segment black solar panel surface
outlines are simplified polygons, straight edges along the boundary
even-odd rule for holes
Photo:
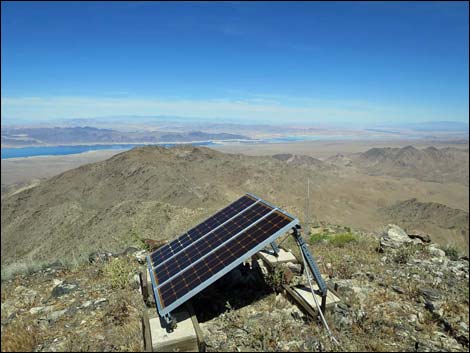
[[[279,211],[275,211],[264,219],[225,244],[205,258],[189,267],[181,273],[159,288],[158,291],[162,308],[167,307],[202,283],[206,281],[232,263],[240,259],[246,253],[294,220]]]
[[[156,267],[155,273],[158,284],[162,284],[176,274],[209,253],[217,247],[266,215],[274,209],[263,203],[258,203],[245,211],[219,228],[202,238],[197,242],[190,245],[174,257]]]
[[[202,237],[215,228],[228,220],[244,209],[255,203],[257,201],[255,198],[245,195],[200,224],[193,228],[183,235],[157,250],[151,254],[151,258],[154,265],[155,266],[172,256],[200,238]]]

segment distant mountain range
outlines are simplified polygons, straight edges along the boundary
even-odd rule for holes
[[[417,131],[450,132],[448,131],[459,132],[469,132],[469,122],[447,121],[428,121],[430,122],[412,123],[398,123],[382,124],[376,128],[397,129],[407,129]]]
[[[176,142],[190,142],[216,140],[249,140],[249,137],[242,135],[226,133],[208,133],[199,131],[181,132],[153,131],[145,131],[127,132],[91,127],[54,127],[52,128],[2,128],[2,132],[1,141],[2,145],[18,146],[70,144],[112,143],[139,143],[143,142],[147,143]]]

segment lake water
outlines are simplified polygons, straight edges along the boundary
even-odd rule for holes
[[[18,158],[25,157],[40,156],[63,155],[76,154],[90,151],[101,150],[112,150],[121,149],[128,150],[135,147],[145,146],[147,144],[108,144],[106,145],[82,145],[60,146],[42,146],[30,147],[8,148],[1,148],[1,159]],[[373,139],[373,136],[337,135],[298,135],[294,136],[286,136],[247,141],[242,142],[255,144],[262,143],[281,143],[305,141],[328,140],[348,140],[361,138],[362,139]],[[191,143],[191,145],[198,146],[205,146],[218,145],[219,143],[208,141],[200,142]],[[173,143],[163,143],[161,144],[154,144],[156,145],[166,147],[172,147],[178,144]]]
[[[121,149],[128,150],[137,147],[145,146],[145,144],[110,144],[108,145],[81,145],[59,146],[42,146],[30,147],[8,148],[1,148],[1,159],[18,158],[24,157],[43,156],[63,155],[76,154],[90,151],[103,150],[112,150]],[[215,145],[215,142],[204,141],[206,142],[199,142],[191,143],[191,145],[198,146],[206,146]],[[175,146],[176,144],[167,143],[169,144],[158,144],[158,146],[167,147]]]

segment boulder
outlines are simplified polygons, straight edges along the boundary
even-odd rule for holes
[[[398,226],[393,224],[388,224],[386,233],[381,237],[380,242],[380,246],[382,249],[387,248],[393,248],[395,249],[400,247],[405,244],[412,242],[407,233],[402,229]]]
[[[51,297],[56,298],[69,293],[77,289],[78,288],[78,284],[77,283],[61,282],[54,287],[51,294]]]
[[[429,243],[431,242],[431,238],[430,235],[420,230],[412,229],[414,230],[408,231],[407,232],[408,236],[413,239],[418,239],[422,241],[424,243]]]
[[[446,256],[444,251],[436,247],[436,245],[432,244],[428,247],[429,254],[435,257],[439,258],[443,258]]]

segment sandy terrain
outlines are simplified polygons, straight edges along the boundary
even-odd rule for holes
[[[78,154],[59,156],[41,156],[22,158],[1,159],[1,183],[2,193],[8,190],[12,186],[24,187],[32,182],[37,183],[39,179],[44,179],[61,173],[67,170],[72,169],[84,164],[91,163],[104,160],[124,150],[103,150],[99,151],[92,151]]]
[[[408,145],[412,145],[417,148],[423,148],[431,146],[438,148],[447,147],[468,148],[469,144],[455,144],[451,143],[435,142],[427,140],[371,140],[349,141],[343,140],[341,141],[307,141],[286,143],[254,144],[226,144],[222,146],[211,146],[211,148],[227,153],[240,153],[248,155],[271,155],[281,153],[288,153],[306,155],[321,159],[333,156],[338,153],[345,154],[363,152],[374,147],[403,147]]]

